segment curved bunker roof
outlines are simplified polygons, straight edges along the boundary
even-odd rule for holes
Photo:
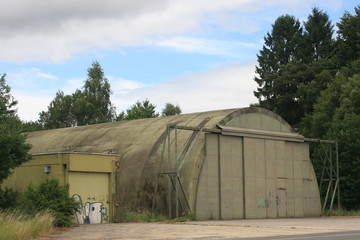
[[[276,131],[289,133],[294,132],[291,126],[279,116],[270,111],[261,108],[249,107],[251,108],[229,109],[164,117],[143,119],[108,123],[66,128],[47,130],[28,133],[27,141],[32,145],[31,154],[36,154],[58,152],[77,152],[121,155],[122,159],[128,158],[134,153],[140,152],[150,154],[154,152],[162,141],[161,137],[164,133],[167,124],[174,123],[185,126],[201,126],[207,128],[216,128],[217,125],[232,125],[228,122],[239,120],[240,127],[254,129]],[[250,118],[237,118],[245,114],[262,114],[260,122],[254,121]],[[270,123],[268,119],[274,119]]]
[[[207,159],[212,148],[211,138],[206,135],[248,136],[253,137],[259,136],[279,141],[293,139],[297,142],[302,142],[302,136],[294,132],[290,125],[277,115],[267,110],[261,108],[249,107],[251,108],[229,109],[156,118],[133,120],[42,131],[28,133],[27,141],[32,145],[31,154],[74,152],[119,155],[119,166],[117,182],[117,193],[124,207],[139,207],[151,208],[155,188],[157,184],[156,206],[159,211],[166,212],[169,205],[167,199],[168,185],[167,178],[158,175],[159,172],[165,172],[178,171],[191,211],[199,211],[199,217],[202,213],[199,204],[205,205],[198,200],[203,195],[197,191],[202,188],[200,176],[203,174]],[[176,124],[176,136],[174,131],[167,131],[168,124]],[[175,154],[179,158],[179,162],[175,163]],[[246,129],[252,131],[246,133]],[[224,218],[221,214],[218,218]],[[175,205],[173,201],[170,205]],[[203,218],[207,217],[206,213]]]

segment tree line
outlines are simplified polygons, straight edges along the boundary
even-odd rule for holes
[[[342,201],[343,206],[348,209],[360,209],[360,203],[360,101],[360,4],[355,9],[355,14],[345,12],[340,20],[336,25],[337,29],[335,36],[334,26],[326,13],[317,8],[313,8],[306,21],[302,23],[294,16],[286,15],[278,17],[272,26],[272,30],[264,37],[264,44],[257,57],[256,75],[254,79],[258,86],[254,94],[258,99],[258,103],[254,105],[266,108],[280,115],[306,137],[338,140],[339,144],[340,174],[340,182]]]
[[[84,83],[82,89],[77,89],[73,94],[65,95],[63,91],[58,91],[55,97],[50,103],[47,110],[39,113],[39,120],[35,121],[25,122],[24,124],[26,132],[39,130],[78,126],[118,121],[157,117],[161,115],[155,111],[156,106],[147,99],[142,101],[138,100],[128,109],[117,114],[116,109],[111,100],[111,96],[112,92],[110,84],[99,62],[94,61],[87,71],[87,78]],[[181,114],[181,108],[176,104],[166,103],[162,111],[161,116],[167,116]]]

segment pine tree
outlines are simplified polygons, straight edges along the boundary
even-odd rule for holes
[[[272,30],[264,39],[265,43],[258,57],[258,64],[260,65],[255,68],[258,75],[255,80],[259,86],[255,92],[254,90],[254,95],[258,98],[260,106],[266,108],[275,112],[286,119],[290,124],[294,124],[299,119],[296,117],[299,107],[297,101],[297,92],[298,82],[302,79],[295,79],[289,75],[292,71],[297,71],[303,67],[301,60],[301,50],[303,39],[301,23],[294,17],[289,15],[285,15],[278,18],[272,26]],[[292,111],[291,115],[288,111]]]
[[[322,11],[317,8],[312,8],[312,14],[309,15],[307,20],[304,24],[305,30],[305,34],[304,32],[305,37],[306,45],[309,46],[309,52],[304,51],[310,58],[310,62],[317,61],[321,59],[327,58],[331,57],[333,45],[332,35],[334,34],[333,26],[329,18],[328,14]]]

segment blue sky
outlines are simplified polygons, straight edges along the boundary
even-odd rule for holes
[[[256,62],[256,56],[263,44],[263,37],[269,31],[276,18],[284,14],[292,14],[303,23],[314,6],[326,11],[335,25],[346,10],[353,14],[357,2],[352,0],[220,0],[105,0],[99,1],[91,0],[67,1],[49,0],[45,1],[31,0],[1,1],[0,30],[0,74],[6,73],[7,84],[11,86],[13,96],[19,101],[18,114],[22,120],[38,120],[38,112],[45,111],[59,89],[69,95],[82,86],[91,63],[96,59],[101,65],[113,91],[112,100],[118,113],[128,108],[138,100],[148,99],[157,106],[157,112],[161,110],[167,102],[179,104],[184,113],[239,107],[245,107],[257,101],[253,94],[257,84],[253,81]]]

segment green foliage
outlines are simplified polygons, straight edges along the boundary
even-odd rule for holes
[[[308,136],[329,139],[336,139],[339,143],[339,161],[342,204],[347,210],[355,209],[359,209],[360,205],[358,201],[360,194],[358,187],[360,183],[360,109],[360,74],[350,75],[355,72],[360,73],[360,68],[357,67],[357,61],[352,64],[353,68],[344,68],[338,73],[333,82],[329,84],[328,88],[322,92],[317,102],[314,106],[314,112],[306,117],[303,122],[302,133]]]
[[[305,48],[303,51],[304,58],[310,57],[308,62],[318,61],[318,60],[326,58],[331,55],[333,42],[332,39],[333,31],[334,33],[333,27],[328,15],[322,11],[317,8],[312,8],[312,14],[309,15],[307,20],[304,24],[305,29],[304,38],[305,44]]]
[[[265,37],[264,45],[258,56],[258,63],[255,80],[259,86],[253,94],[258,98],[260,106],[273,111],[281,116],[292,125],[296,125],[300,123],[302,117],[307,113],[312,111],[312,106],[316,100],[316,97],[326,84],[321,74],[327,74],[331,76],[336,71],[331,71],[333,64],[329,64],[329,60],[333,43],[331,36],[333,32],[333,28],[327,14],[315,8],[304,24],[305,30],[304,32],[299,21],[292,16],[287,15],[279,17],[272,26],[272,31]]]
[[[180,222],[195,221],[195,216],[193,212],[189,211],[187,212],[183,212],[179,218],[175,219],[176,221]]]
[[[170,103],[166,103],[164,108],[162,110],[162,116],[169,116],[176,115],[180,115],[182,111],[181,112],[181,108],[177,105],[178,104],[174,105]]]
[[[110,84],[108,80],[104,75],[104,71],[96,60],[89,69],[88,67],[88,75],[87,79],[84,83],[82,90],[77,90],[71,95],[65,95],[62,91],[58,91],[55,98],[50,104],[47,111],[44,111],[39,114],[39,121],[45,128],[49,129],[67,127],[77,126],[100,123],[109,122],[114,121],[116,116],[115,109],[110,100],[111,92]]]
[[[119,113],[116,118],[116,121],[121,121],[125,120],[125,118],[126,116],[124,111],[123,111]]]
[[[16,110],[12,109],[17,105],[17,102],[10,93],[11,92],[11,88],[6,83],[6,78],[5,80],[6,74],[3,74],[0,79],[0,117],[4,116],[13,115],[16,113]]]
[[[272,30],[264,39],[264,45],[258,56],[258,62],[259,66],[256,67],[256,72],[258,75],[255,80],[259,86],[254,93],[259,100],[260,106],[261,106],[274,111],[284,117],[284,108],[286,112],[290,110],[296,113],[299,108],[296,98],[297,86],[296,82],[299,79],[287,76],[294,72],[299,72],[298,68],[302,68],[300,60],[300,51],[302,40],[302,29],[299,21],[292,16],[288,15],[285,15],[278,18],[272,26]],[[291,124],[294,124],[294,113],[291,113],[284,118]]]
[[[360,182],[360,151],[360,63],[360,4],[355,9],[355,15],[345,12],[338,25],[337,39],[332,39],[334,30],[327,14],[317,8],[313,9],[304,25],[304,30],[301,35],[301,28],[293,17],[287,15],[279,17],[275,22],[272,30],[265,38],[264,45],[258,56],[258,65],[255,80],[259,86],[254,93],[258,99],[260,107],[264,107],[277,113],[294,126],[298,127],[300,132],[307,137],[339,140],[339,156],[341,199],[343,206],[347,209],[359,209],[359,203],[360,193],[358,189]]]
[[[104,75],[104,72],[100,65],[97,61],[93,61],[92,65],[88,70],[88,77],[84,84],[82,94],[77,93],[75,104],[75,109],[74,114],[78,121],[78,125],[94,124],[97,123],[110,122],[114,120],[116,115],[115,108],[112,104],[110,98],[111,94],[112,94],[109,81]]]
[[[17,117],[8,117],[5,119],[3,117],[0,123],[0,177],[0,183],[5,179],[11,174],[11,170],[25,162],[30,159],[30,155],[27,154],[30,149],[30,145],[25,143],[26,136],[21,134],[22,132],[22,127],[21,123]]]
[[[16,114],[16,110],[13,109],[17,103],[14,99],[10,93],[11,89],[6,83],[4,74],[0,79],[0,147],[0,183],[10,175],[12,169],[29,160],[30,156],[28,154],[29,149],[30,151],[30,146],[25,143],[26,136],[22,134],[22,123],[18,118]]]
[[[69,226],[73,224],[73,219],[75,211],[78,209],[78,204],[73,198],[69,197],[69,190],[68,186],[60,186],[57,180],[47,180],[41,184],[37,188],[30,184],[24,194],[24,207],[30,212],[39,212],[48,210],[52,213],[55,218],[54,225],[60,227],[64,227]]]
[[[341,209],[337,209],[335,210],[329,211],[329,210],[324,212],[323,216],[360,216],[360,210],[347,210]]]
[[[19,193],[10,188],[5,188],[5,190],[4,190],[0,188],[0,212],[2,208],[3,209],[12,209],[16,207],[18,203]]]
[[[339,143],[339,159],[340,183],[341,189],[342,205],[345,209],[349,210],[360,209],[360,201],[359,203],[360,195],[359,187],[360,183],[360,114],[346,114],[344,119],[333,122],[325,138],[333,139],[337,139]]]
[[[121,211],[122,213],[121,222],[162,222],[167,220],[169,219],[165,216],[158,214],[153,214],[149,211],[145,210],[134,210],[122,209]]]
[[[55,97],[52,101],[48,107],[48,111],[44,112],[44,111],[39,114],[39,121],[45,128],[49,129],[67,127],[74,126],[76,123],[75,116],[74,118],[72,107],[73,109],[73,97],[69,95],[64,95],[63,91],[58,91]]]
[[[349,12],[345,12],[339,23],[337,23],[338,31],[338,37],[336,43],[336,56],[335,56],[338,66],[346,66],[353,61],[360,58],[360,36],[359,32],[360,26],[360,4],[355,9],[355,14],[351,15]]]
[[[155,112],[155,110],[156,106],[150,103],[151,102],[147,99],[143,101],[142,102],[138,101],[129,109],[127,109],[127,113],[124,119],[127,120],[139,119],[148,118],[158,117],[160,115],[159,114]]]
[[[22,123],[23,132],[31,132],[43,130],[45,129],[43,125],[44,124],[42,124],[38,121],[26,121]]]

